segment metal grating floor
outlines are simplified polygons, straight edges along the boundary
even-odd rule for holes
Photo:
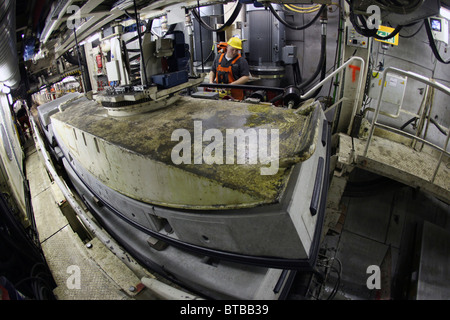
[[[90,242],[89,249],[72,229],[68,221],[61,211],[60,207],[55,199],[55,194],[52,190],[52,184],[39,155],[40,151],[36,151],[35,147],[32,145],[27,148],[26,171],[30,186],[31,200],[42,249],[57,285],[54,293],[58,300],[121,300],[132,299],[136,295],[135,288],[140,282],[139,278],[133,274],[130,270],[99,241],[94,238]]]
[[[374,136],[372,140],[366,157],[363,156],[366,141],[351,137],[344,134],[339,134],[339,143],[338,162],[345,165],[355,165],[363,169],[392,179],[413,187],[418,187],[430,193],[446,202],[450,202],[450,158],[444,156],[436,176],[434,183],[430,182],[436,166],[438,162],[438,155],[424,146],[423,150],[419,152],[410,147],[400,143],[380,137]],[[352,148],[354,148],[354,157],[352,158]]]

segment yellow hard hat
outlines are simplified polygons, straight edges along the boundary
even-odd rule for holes
[[[232,37],[232,39],[231,37],[227,43],[234,48],[241,50],[242,48],[242,43],[241,39],[240,39],[237,37]]]

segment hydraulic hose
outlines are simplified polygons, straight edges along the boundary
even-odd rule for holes
[[[271,4],[269,2],[269,6],[268,6],[270,10],[277,20],[287,27],[294,30],[301,30],[305,29],[309,27],[321,16],[322,12],[326,9],[326,5],[325,4],[321,6],[318,12],[314,18],[308,23],[302,26],[296,26],[292,25],[286,21],[280,16],[278,14]]]
[[[310,85],[316,78],[318,76],[322,69],[325,64],[326,58],[326,38],[327,40],[326,34],[322,34],[321,39],[321,48],[320,59],[316,69],[313,75],[305,81],[298,86],[298,89],[302,90],[303,89]]]
[[[227,28],[232,25],[232,24],[236,19],[239,14],[242,7],[242,3],[238,2],[232,14],[226,23],[221,27],[217,29],[211,28],[208,24],[204,22],[198,12],[194,9],[191,10],[191,11],[196,19],[200,24],[201,26],[209,31],[218,32],[224,31]]]
[[[321,73],[321,81],[325,78],[326,72],[326,59],[327,23],[327,10],[324,11],[320,11],[321,15],[321,23],[322,27],[321,36],[321,49],[319,62],[313,75],[299,85],[295,84],[295,86],[290,86],[285,89],[284,96],[284,104],[287,104],[289,108],[294,108],[298,107],[299,103],[305,100],[300,98],[306,87],[307,87],[315,80],[317,76]],[[306,98],[308,99],[312,97],[316,97],[319,93],[323,87],[319,87],[310,95]]]
[[[325,78],[326,74],[326,56],[322,66],[321,73],[320,81],[321,81]],[[321,86],[315,90],[315,92],[308,97],[303,100],[300,101],[303,101],[311,98],[315,98],[320,92],[322,88],[322,86]]]
[[[350,20],[353,26],[357,32],[365,36],[369,37],[373,37],[379,40],[386,40],[390,39],[394,37],[400,32],[403,27],[402,25],[398,25],[394,30],[393,32],[386,36],[381,36],[377,34],[378,29],[368,29],[367,26],[365,19],[360,15],[355,15],[351,10],[350,16]],[[361,21],[364,28],[364,29],[360,26],[356,20],[359,17]]]
[[[318,88],[304,100],[299,97],[304,93],[306,87],[307,87],[315,80],[317,76],[321,73],[321,81],[325,78],[326,72],[326,44],[327,36],[326,38],[327,30],[327,13],[325,10],[321,16],[322,31],[321,32],[321,49],[319,62],[313,75],[305,81],[299,85],[290,86],[286,88],[283,97],[284,101],[284,105],[286,105],[290,108],[297,108],[300,102],[304,101],[309,98],[316,97],[322,89],[322,85]]]
[[[299,86],[301,84],[302,78],[299,65],[298,58],[297,60],[293,65],[294,85]]]
[[[350,7],[350,20],[353,26],[358,33],[367,37],[373,37],[379,40],[388,40],[394,37],[400,32],[403,27],[403,25],[399,25],[387,36],[381,36],[377,34],[378,29],[369,29],[366,22],[365,18],[361,15],[358,15],[354,13],[354,8],[353,1],[346,1],[349,3]],[[361,20],[362,28],[358,23],[357,19]]]
[[[326,9],[321,15],[321,23],[322,27],[321,36],[321,49],[319,62],[315,71],[313,75],[308,79],[299,85],[298,88],[299,90],[303,90],[313,82],[319,74],[322,71],[321,78],[322,81],[325,77],[326,69],[326,53],[327,31],[327,20],[328,22],[327,13]],[[316,89],[316,95],[318,92]],[[322,88],[319,88],[319,92],[320,90]]]
[[[368,37],[372,37],[379,40],[388,40],[396,36],[400,31],[403,27],[402,25],[398,25],[390,34],[385,37],[381,36],[377,34],[378,30],[379,29],[370,29],[367,27],[367,23],[365,18],[361,15],[357,15],[354,11],[353,0],[347,0],[347,2],[350,6],[350,21],[357,32],[362,35]],[[362,28],[358,23],[357,19],[361,20]]]

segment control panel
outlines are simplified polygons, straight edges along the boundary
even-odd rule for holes
[[[355,30],[351,24],[347,25],[347,35],[346,44],[349,46],[363,48],[368,48],[368,41],[369,43],[368,37],[366,37],[360,34]]]
[[[448,44],[449,36],[449,22],[446,18],[440,17],[432,17],[430,18],[429,19],[429,23],[431,27],[431,31],[435,40],[445,42],[443,43]]]

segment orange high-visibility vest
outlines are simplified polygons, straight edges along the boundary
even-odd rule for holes
[[[221,63],[225,54],[226,53],[222,53],[222,55],[220,56],[216,72],[216,79],[217,83],[231,83],[236,80],[233,76],[232,71],[232,67],[241,57],[240,53],[237,56],[231,63],[228,67],[222,67]],[[244,96],[244,93],[242,89],[231,89],[231,94],[234,99],[243,100]]]

